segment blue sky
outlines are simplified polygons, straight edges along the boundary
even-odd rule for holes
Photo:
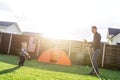
[[[110,27],[116,28],[120,28],[120,1],[118,0],[0,0],[0,14],[1,20],[13,21],[17,21],[22,29],[22,30],[27,31],[38,32],[43,33],[44,36],[53,37],[57,38],[68,39],[81,40],[86,39],[90,41],[92,41],[92,36],[91,29],[90,31],[92,25],[96,25],[98,28],[98,32],[101,33],[102,37],[102,41],[107,41],[106,38],[107,32],[107,28]]]

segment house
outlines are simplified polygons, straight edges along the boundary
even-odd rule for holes
[[[107,38],[108,40],[108,44],[113,45],[115,45],[120,44],[120,29],[114,28],[108,28]]]
[[[17,23],[15,22],[10,22],[4,21],[0,21],[0,32],[8,33],[17,34],[21,34],[22,32],[19,27]]]

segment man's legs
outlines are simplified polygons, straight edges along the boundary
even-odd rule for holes
[[[98,61],[98,57],[100,53],[100,49],[95,49],[97,50],[93,50],[92,56],[92,60],[94,67],[93,69],[93,66],[90,73],[92,74],[95,73],[94,69],[95,67],[96,72],[99,73],[97,59]]]

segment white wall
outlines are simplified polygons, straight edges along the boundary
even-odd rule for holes
[[[18,29],[16,24],[14,24],[8,27],[7,28],[4,32],[17,34],[20,33],[21,33],[19,29]]]
[[[112,43],[110,44],[117,45],[115,44],[120,43],[120,32],[119,34],[112,38]]]
[[[6,28],[7,27],[1,26],[0,27],[0,31],[4,31]]]
[[[111,39],[108,39],[107,43],[109,44],[113,44],[111,42]]]

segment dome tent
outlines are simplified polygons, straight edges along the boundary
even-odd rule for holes
[[[39,56],[38,61],[41,62],[49,63],[63,65],[71,65],[71,62],[66,53],[62,50],[54,48],[50,49],[49,49],[45,51]]]

